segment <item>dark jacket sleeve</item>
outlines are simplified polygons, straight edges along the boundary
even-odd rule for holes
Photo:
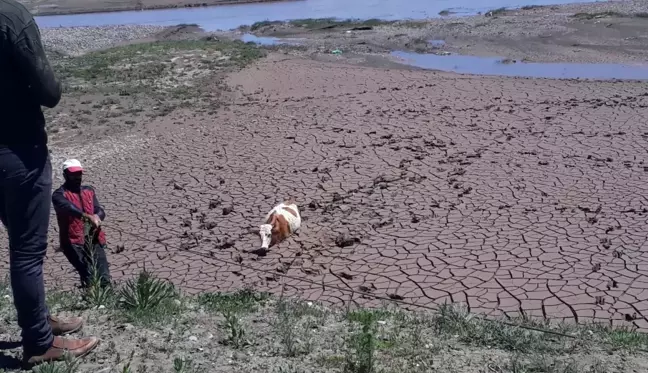
[[[69,216],[81,218],[84,214],[77,207],[65,198],[62,187],[53,192],[52,199],[52,203],[57,216],[61,217],[64,216],[66,217]]]
[[[105,218],[105,212],[103,206],[101,205],[100,204],[96,195],[96,193],[93,188],[93,198],[94,210],[94,214],[98,216],[101,220],[102,222]]]
[[[15,60],[25,76],[35,100],[41,105],[51,108],[55,107],[59,103],[62,93],[62,88],[60,83],[56,78],[46,55],[42,44],[40,32],[35,22],[32,18],[21,31],[17,30],[17,34],[13,44],[13,52]]]

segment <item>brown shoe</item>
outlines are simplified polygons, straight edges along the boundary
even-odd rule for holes
[[[23,360],[27,368],[31,368],[32,366],[48,362],[64,360],[67,352],[72,358],[81,358],[89,353],[99,345],[99,339],[95,337],[87,337],[80,339],[66,339],[56,336],[54,338],[53,345],[44,354],[37,356],[24,356]]]
[[[48,316],[48,320],[50,325],[52,329],[52,333],[56,336],[60,336],[69,334],[74,333],[82,329],[83,325],[83,319],[79,317],[75,317],[67,318],[63,319],[52,316]]]

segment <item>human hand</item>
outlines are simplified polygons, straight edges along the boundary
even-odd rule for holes
[[[97,227],[99,227],[100,226],[102,222],[99,216],[95,214],[95,215],[92,216],[93,220],[93,224]]]
[[[83,218],[87,221],[91,223],[95,228],[99,227],[101,223],[101,221],[97,215],[83,214]]]

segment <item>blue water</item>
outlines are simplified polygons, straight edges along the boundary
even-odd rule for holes
[[[299,0],[285,2],[232,5],[209,7],[152,10],[35,17],[38,24],[42,28],[51,27],[89,26],[137,24],[168,26],[183,24],[197,24],[207,31],[227,30],[265,20],[278,21],[305,18],[326,18],[330,17],[345,19],[351,18],[368,19],[375,18],[388,20],[405,19],[420,19],[437,17],[440,11],[449,9],[460,14],[472,14],[502,7],[519,7],[527,5],[540,5],[593,2],[586,0]]]
[[[466,74],[512,76],[542,78],[573,79],[625,79],[648,80],[648,65],[597,64],[571,63],[528,63],[524,62],[510,63],[502,63],[502,58],[492,57],[483,57],[456,55],[441,56],[433,54],[423,54],[397,51],[391,54],[402,59],[403,63],[417,67]]]

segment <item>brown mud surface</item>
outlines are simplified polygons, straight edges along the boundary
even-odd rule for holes
[[[20,0],[20,2],[26,6],[30,12],[36,16],[58,15],[123,11],[136,10],[145,10],[175,8],[184,8],[256,3],[265,2],[292,1],[294,0],[90,0]]]
[[[646,168],[642,157],[648,90],[644,82],[589,82],[473,77],[420,71],[392,70],[322,62],[276,54],[228,77],[217,101],[182,102],[165,115],[131,116],[132,121],[145,121],[144,131],[118,141],[108,139],[72,150],[58,149],[56,154],[79,157],[89,165],[88,180],[96,185],[109,214],[106,228],[114,253],[110,256],[117,279],[145,268],[177,283],[189,292],[236,289],[246,285],[333,304],[349,301],[344,288],[428,306],[449,302],[466,302],[472,311],[493,315],[520,314],[556,319],[612,321],[646,328],[642,267],[646,211],[641,197]],[[292,196],[301,204],[305,221],[301,232],[262,258],[245,252],[257,248],[259,239],[249,231],[273,204]],[[49,278],[71,285],[75,279],[63,256],[54,253],[46,266]],[[306,280],[281,279],[282,273]],[[357,298],[357,303],[374,304],[372,300]],[[322,288],[325,283],[342,289]]]

